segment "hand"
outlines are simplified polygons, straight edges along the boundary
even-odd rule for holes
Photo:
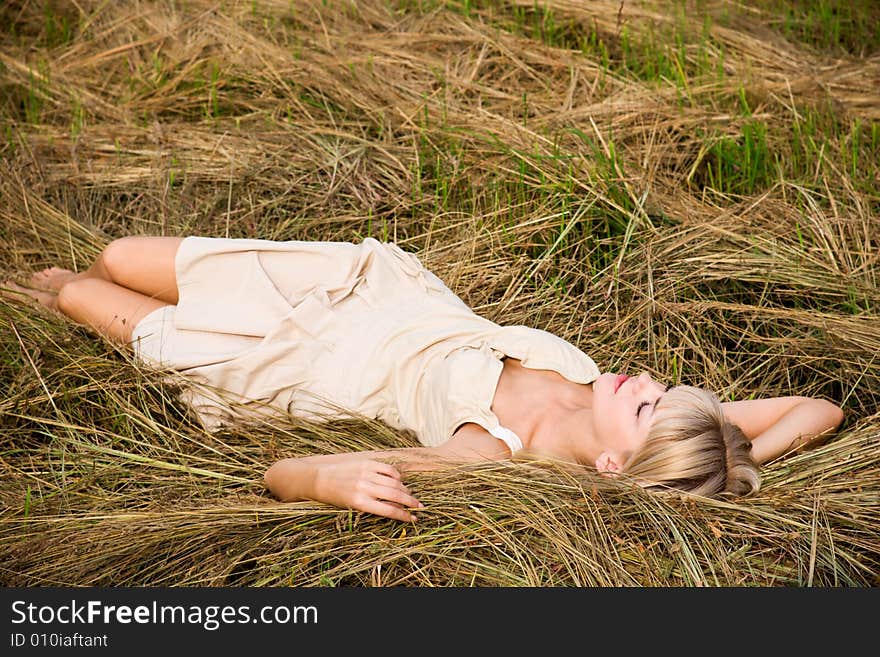
[[[400,472],[393,466],[379,461],[356,457],[342,462],[322,463],[316,470],[314,483],[315,499],[338,507],[354,509],[406,522],[414,522],[418,518],[407,508],[424,508],[403,483]]]

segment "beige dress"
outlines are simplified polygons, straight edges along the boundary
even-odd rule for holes
[[[175,263],[179,294],[179,304],[160,308],[146,316],[133,330],[133,350],[144,362],[185,374],[182,398],[209,432],[254,413],[277,412],[318,420],[357,415],[380,419],[395,428],[413,431],[423,445],[436,446],[449,439],[460,424],[475,422],[516,450],[523,446],[516,434],[501,426],[491,407],[505,357],[517,358],[527,368],[552,370],[577,383],[591,383],[600,373],[592,359],[570,343],[543,330],[522,326],[501,326],[476,314],[414,256],[395,245],[367,238],[361,243],[212,238],[191,236],[182,241]]]

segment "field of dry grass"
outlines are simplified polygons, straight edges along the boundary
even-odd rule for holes
[[[156,585],[340,586],[876,586],[880,581],[880,13],[875,2],[653,1],[190,0],[50,1],[13,0],[0,7],[0,248],[5,280],[54,264],[82,270],[107,242],[124,235],[203,235],[279,239],[389,239],[414,252],[477,312],[498,322],[549,329],[583,349],[605,370],[648,370],[662,381],[709,387],[725,399],[797,394],[830,398],[846,410],[842,429],[820,447],[767,464],[760,493],[735,502],[655,496],[584,473],[567,473],[543,464],[501,463],[414,477],[411,486],[427,507],[414,526],[308,503],[279,504],[262,489],[263,470],[279,456],[414,444],[379,422],[262,422],[212,435],[200,430],[177,399],[175,386],[93,334],[25,301],[0,300],[0,584],[5,586]]]

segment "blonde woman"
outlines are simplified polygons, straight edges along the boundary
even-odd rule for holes
[[[691,386],[668,387],[645,373],[633,376],[601,371],[587,354],[561,338],[536,328],[498,325],[476,314],[413,255],[393,244],[366,238],[361,243],[132,236],[112,241],[86,272],[77,273],[53,267],[35,274],[26,288],[8,280],[5,287],[28,296],[120,344],[129,345],[144,363],[181,372],[190,383],[182,397],[208,431],[265,410],[316,419],[349,415],[377,418],[398,429],[413,431],[423,447],[290,458],[275,462],[264,475],[267,488],[282,501],[310,499],[404,521],[414,521],[421,504],[404,483],[406,472],[488,459],[506,459],[519,452],[590,466],[607,474],[626,473],[646,488],[686,490],[704,496],[749,494],[760,487],[759,465],[835,430],[844,418],[840,407],[828,401],[796,396],[720,403],[714,394]]]

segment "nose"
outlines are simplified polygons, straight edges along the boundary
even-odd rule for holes
[[[637,378],[638,387],[642,390],[652,385],[653,381],[649,373],[643,371]]]
[[[648,372],[642,372],[636,379],[638,385],[639,391],[649,391],[662,390],[664,387],[652,378]]]

